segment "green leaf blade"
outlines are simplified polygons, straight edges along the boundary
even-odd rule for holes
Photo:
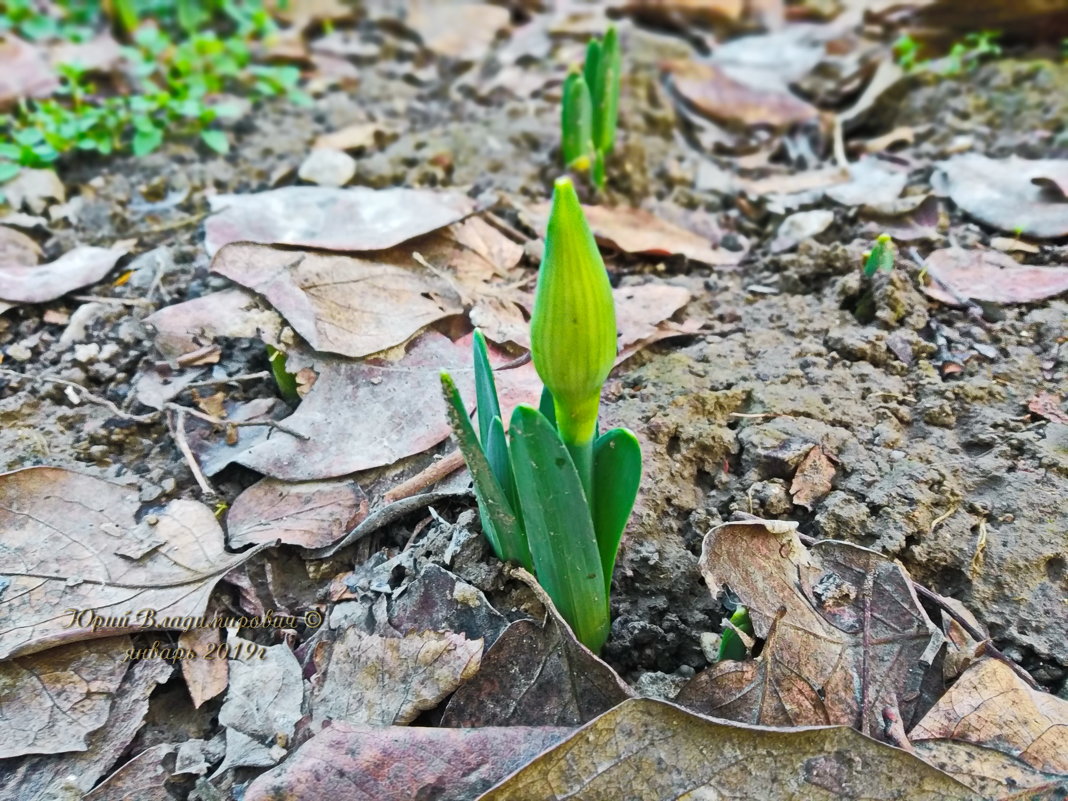
[[[593,105],[589,89],[581,74],[571,73],[565,81],[563,95],[561,118],[562,140],[562,150],[565,166],[570,169],[585,170],[590,166],[593,150],[593,132],[592,125]]]
[[[485,337],[481,331],[476,329],[473,336],[473,356],[476,394],[476,411],[478,419],[480,439],[485,447],[492,419],[501,417],[501,412],[492,367],[489,361]]]
[[[510,454],[526,531],[533,555],[537,577],[581,642],[595,652],[604,644],[609,632],[609,608],[595,532],[585,494],[569,452],[548,420],[536,408],[520,405],[513,414],[510,427]]]
[[[503,560],[517,562],[529,571],[533,568],[526,536],[479,442],[455,383],[449,374],[442,372],[441,380],[450,423],[458,444],[473,478],[474,488],[480,511],[491,523],[483,528],[496,555]]]
[[[627,429],[617,428],[607,432],[596,440],[593,451],[593,494],[592,517],[604,575],[606,596],[610,594],[612,576],[622,534],[630,517],[642,476],[642,459],[640,445],[634,434]]]

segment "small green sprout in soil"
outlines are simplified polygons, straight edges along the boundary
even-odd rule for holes
[[[283,399],[288,403],[294,405],[300,402],[300,396],[297,389],[297,381],[296,376],[286,370],[286,353],[268,344],[266,349],[272,375]]]
[[[744,660],[747,655],[747,649],[744,640],[738,635],[737,630],[751,637],[753,633],[752,626],[747,607],[743,606],[738,606],[730,617],[730,622],[733,627],[726,627],[722,634],[717,659],[719,661],[729,660],[738,661]]]
[[[475,431],[451,376],[441,374],[451,424],[473,478],[484,532],[497,556],[532,570],[580,641],[596,652],[609,636],[609,592],[621,536],[631,513],[641,476],[641,451],[634,433],[620,427],[601,434],[598,425],[601,391],[616,357],[615,309],[608,275],[569,178],[557,179],[531,318],[531,358],[545,386],[539,408],[520,404],[514,411],[506,434],[484,337],[477,330],[474,337],[474,370],[479,433]]]
[[[1003,50],[996,40],[1001,36],[999,31],[981,31],[967,34],[961,41],[955,43],[943,59],[935,60],[922,60],[918,58],[923,46],[909,34],[904,34],[893,43],[893,50],[898,64],[908,72],[916,70],[932,70],[946,77],[955,77],[976,69],[983,60],[1000,56]]]
[[[874,276],[880,272],[890,273],[894,267],[896,255],[896,250],[890,235],[884,233],[879,235],[871,249],[864,253],[861,270],[862,274],[861,293],[855,307],[854,312],[858,320],[863,323],[868,323],[875,319],[875,298],[873,282]]]
[[[590,170],[594,184],[602,190],[606,183],[605,160],[614,147],[620,90],[621,70],[621,56],[616,28],[610,26],[603,39],[594,38],[588,43],[585,63],[582,72],[575,71],[568,75],[564,85],[561,110],[562,150],[566,168],[578,171]]]
[[[308,100],[298,88],[298,68],[255,64],[254,47],[277,31],[274,23],[258,3],[177,3],[177,15],[168,26],[167,9],[173,14],[175,7],[165,3],[151,19],[160,21],[139,23],[139,11],[154,11],[149,4],[132,5],[128,2],[112,6],[123,28],[130,29],[129,44],[123,47],[123,74],[115,79],[93,75],[76,63],[59,65],[61,87],[53,97],[23,102],[0,126],[0,183],[16,176],[20,167],[47,168],[66,154],[77,152],[108,154],[127,151],[139,156],[155,151],[166,138],[199,138],[208,148],[224,154],[230,148],[227,134],[217,126],[218,120],[241,112],[233,98],[240,95],[251,101],[281,95],[301,104]],[[42,38],[84,42],[107,23],[97,10],[95,15],[80,9],[83,4],[71,3],[55,19],[39,13],[25,0],[5,5],[0,27]],[[226,10],[220,25],[226,35],[194,28],[212,20],[217,6]]]

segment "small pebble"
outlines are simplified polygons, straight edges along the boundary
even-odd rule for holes
[[[311,151],[300,166],[298,173],[299,178],[304,181],[327,187],[341,187],[348,183],[354,176],[356,171],[356,160],[343,151],[324,148],[318,148]]]

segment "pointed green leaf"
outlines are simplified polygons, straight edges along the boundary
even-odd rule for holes
[[[602,154],[610,153],[614,146],[617,123],[621,77],[621,54],[616,30],[614,26],[608,29],[603,41],[597,67],[596,91],[593,91],[593,129],[594,147]]]
[[[491,364],[489,362],[485,337],[481,331],[476,329],[473,336],[473,355],[476,396],[476,411],[478,419],[480,440],[485,448],[492,419],[501,417],[501,412]]]
[[[567,78],[564,85],[561,116],[562,150],[565,166],[569,169],[588,170],[593,151],[593,137],[592,122],[593,106],[589,90],[583,77],[577,73],[571,73]]]
[[[556,428],[555,409],[555,403],[551,392],[548,387],[544,387],[539,402],[539,410],[547,419],[554,428]]]
[[[443,372],[440,377],[446,401],[449,420],[458,444],[473,478],[474,488],[480,511],[492,524],[484,530],[497,556],[503,560],[517,562],[528,570],[533,569],[526,537],[480,445],[459,393],[451,376]]]
[[[717,661],[729,660],[740,661],[745,659],[747,650],[744,642],[732,628],[728,627],[722,633]],[[740,630],[749,635],[753,634],[750,618],[746,606],[741,606],[731,615],[730,622]]]
[[[548,593],[581,642],[594,651],[599,650],[609,634],[609,610],[598,548],[586,497],[570,454],[547,419],[533,407],[520,405],[513,414],[510,427],[510,454],[523,516],[538,580]]]
[[[501,417],[495,417],[491,422],[486,438],[483,442],[483,446],[487,459],[494,474],[503,490],[511,508],[515,514],[521,525],[521,515],[515,488],[515,482],[508,454],[507,443]]]
[[[875,244],[868,255],[863,268],[863,274],[868,277],[872,276],[878,271],[892,271],[894,264],[894,247],[892,239],[888,234],[881,234],[876,240]]]
[[[610,594],[612,576],[621,538],[633,508],[642,473],[642,463],[640,446],[634,434],[627,429],[617,428],[607,432],[595,441],[593,456],[593,502],[592,515],[605,582],[606,594]]]
[[[595,37],[590,39],[587,45],[586,55],[583,70],[583,77],[588,87],[593,104],[596,105],[599,91],[601,91],[598,83],[599,79],[599,67],[602,50],[601,40]]]

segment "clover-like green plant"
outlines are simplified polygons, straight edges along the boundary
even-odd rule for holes
[[[539,408],[519,404],[512,414],[507,434],[483,335],[476,330],[473,349],[478,429],[477,434],[451,375],[441,373],[451,426],[471,473],[485,535],[498,558],[517,563],[534,573],[580,641],[596,652],[609,636],[609,593],[620,540],[632,510],[641,476],[641,451],[634,433],[621,427],[599,434],[598,420],[602,387],[613,365],[617,352],[614,302],[606,270],[569,178],[557,179],[531,319],[531,354],[536,369],[545,386]]]
[[[621,56],[616,28],[610,26],[603,39],[592,38],[588,44],[583,70],[569,73],[563,88],[561,119],[563,156],[566,168],[581,171],[590,170],[596,187],[603,189],[606,181],[605,158],[613,150],[617,123],[621,73]]]

